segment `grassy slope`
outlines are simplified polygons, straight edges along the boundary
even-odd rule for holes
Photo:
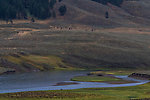
[[[122,6],[123,9],[130,14],[136,16],[137,17],[150,18],[150,15],[149,17],[150,13],[148,9],[150,9],[150,5],[149,7],[150,3],[150,1],[148,0],[140,0],[135,2],[129,1],[125,1]]]
[[[114,10],[110,8],[110,7],[102,5],[102,4],[94,2],[90,0],[75,0],[77,1],[71,0],[66,0],[62,1],[62,4],[65,4],[67,7],[67,12],[64,17],[65,21],[64,23],[74,23],[84,25],[82,24],[87,25],[93,26],[108,27],[113,27],[122,25],[127,26],[127,25],[129,22],[130,21],[126,18],[122,19],[123,14],[124,15],[126,15],[131,16],[126,13],[127,12],[120,11],[123,12],[122,15],[122,16],[117,15],[116,12],[112,11]],[[111,14],[110,19],[106,19],[105,16],[105,12],[109,10],[110,16]],[[124,22],[124,24],[120,22],[123,22],[124,21],[123,20],[127,20],[125,21]],[[60,24],[63,24],[61,23],[57,22]]]
[[[128,87],[110,88],[99,88],[83,89],[71,90],[53,91],[29,92],[18,93],[4,94],[0,94],[0,100],[10,100],[8,99],[15,100],[38,100],[36,99],[43,100],[71,100],[94,100],[124,100],[135,99],[150,98],[150,94],[149,96],[150,90],[150,83],[148,83],[143,85],[137,86]]]
[[[65,67],[65,65],[74,67],[79,68],[87,69],[116,68],[148,68],[150,64],[150,53],[149,49],[150,42],[149,38],[150,38],[149,32],[150,32],[149,28],[122,28],[102,29],[97,27],[95,31],[91,31],[92,28],[88,27],[82,27],[77,29],[74,26],[72,30],[67,29],[69,26],[65,28],[64,26],[62,30],[58,29],[47,29],[48,25],[38,24],[27,24],[1,25],[0,36],[0,52],[2,56],[1,57],[6,59],[16,64],[20,62],[20,59],[26,63],[29,59],[29,63],[36,66],[35,68],[43,63],[52,63],[47,65],[53,66],[57,69],[59,65],[63,65],[60,67]],[[22,51],[30,55],[20,58],[9,56],[11,55],[22,52]],[[2,60],[0,60],[1,67],[5,67],[2,62]],[[36,63],[36,60],[38,60],[39,64]],[[45,57],[46,59],[42,59]],[[13,66],[8,66],[11,67]],[[33,66],[28,66],[31,67]]]
[[[50,62],[60,62],[54,57],[58,57],[62,61],[61,65],[67,65],[72,66],[78,68],[88,69],[115,68],[149,68],[150,64],[150,41],[149,28],[144,25],[149,25],[149,21],[144,17],[129,12],[131,8],[127,9],[132,2],[126,0],[121,9],[117,7],[110,5],[102,5],[98,3],[94,2],[90,0],[65,0],[54,7],[57,7],[64,4],[68,7],[67,12],[64,17],[43,21],[36,21],[36,23],[30,23],[30,21],[24,21],[20,22],[15,20],[13,25],[4,24],[4,21],[1,22],[0,27],[0,55],[7,55],[6,59],[11,60],[11,64],[4,64],[1,58],[0,63],[1,67],[6,67],[13,68],[17,66],[17,70],[20,67],[15,64],[18,64],[11,59],[19,59],[10,57],[9,55],[22,51],[28,53],[37,57],[41,58],[50,56],[54,58],[48,58]],[[41,67],[41,61],[39,65],[33,61],[32,66],[26,66],[34,69],[38,69],[43,70],[43,67]],[[138,4],[144,5],[142,4],[148,5],[150,4],[146,0],[133,2],[136,6]],[[105,20],[105,12],[109,10],[110,18]],[[59,64],[52,64],[47,65],[51,65],[57,69],[58,65],[61,70]],[[21,59],[21,62],[25,62],[32,59],[26,58],[28,59]],[[29,70],[31,69],[24,68],[20,70]],[[70,26],[73,30],[68,30]],[[111,29],[106,28],[101,27],[111,27]],[[144,12],[142,7],[141,11],[139,12]],[[130,28],[134,26],[136,28]],[[133,9],[132,12],[136,11]],[[122,26],[122,28],[119,27]]]
[[[147,0],[130,1],[124,1],[124,2],[121,6],[121,8],[119,7],[114,6],[110,4],[106,5],[103,5],[99,3],[89,0],[68,0],[64,0],[58,5],[63,5],[64,3],[67,7],[67,12],[64,17],[60,19],[60,17],[57,19],[62,21],[58,22],[60,21],[55,22],[54,20],[55,25],[57,22],[57,25],[63,25],[69,23],[75,23],[93,26],[106,27],[118,27],[123,26],[127,27],[136,26],[136,27],[142,24],[142,25],[146,26],[149,25],[150,20],[148,18],[149,14],[150,15],[148,10],[149,8],[150,2]],[[109,13],[109,19],[106,19],[105,16],[105,12],[108,11]],[[56,8],[57,10],[57,5]],[[65,19],[63,20],[61,19]],[[61,23],[62,22],[64,23]]]
[[[31,55],[22,55],[17,54],[15,55],[3,56],[2,58],[6,60],[10,63],[11,61],[12,65],[12,69],[15,69],[17,72],[22,71],[43,71],[47,70],[45,71],[50,70],[71,70],[76,69],[64,63],[61,58],[60,58],[56,56],[47,56]],[[11,65],[7,67],[10,67],[10,68],[7,69],[10,69],[11,68]],[[13,66],[14,63],[17,66]],[[6,70],[2,72],[8,71]]]

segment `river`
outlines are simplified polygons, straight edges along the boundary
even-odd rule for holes
[[[47,72],[35,72],[29,73],[17,74],[1,75],[0,78],[0,93],[11,93],[15,92],[32,91],[49,90],[53,90],[70,89],[88,88],[112,87],[117,87],[130,86],[134,86],[142,84],[149,82],[150,81],[144,80],[138,80],[131,78],[130,78],[126,76],[115,76],[121,78],[122,78],[126,80],[132,80],[137,81],[137,83],[119,84],[112,84],[96,82],[76,82],[80,84],[77,84],[61,86],[53,86],[57,83],[62,82],[71,82],[70,79],[75,76],[86,75],[86,73],[91,72],[89,71],[51,71]]]

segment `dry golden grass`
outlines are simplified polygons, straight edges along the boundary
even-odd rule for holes
[[[117,33],[122,33],[125,34],[123,33],[132,34],[150,34],[150,28],[143,28],[145,27],[141,28],[143,27],[139,28],[130,28],[124,27],[121,27],[117,28],[113,28],[107,29],[103,29],[102,32],[106,32]],[[99,29],[99,31],[100,31],[100,30]]]

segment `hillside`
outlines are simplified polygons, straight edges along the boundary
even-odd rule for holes
[[[149,15],[149,11],[148,11],[150,3],[148,0],[130,1],[124,1],[119,7],[111,3],[104,4],[100,3],[90,0],[63,0],[56,3],[53,9],[56,14],[56,18],[49,18],[44,20],[40,20],[34,16],[36,22],[31,22],[31,19],[22,20],[24,19],[19,20],[13,19],[13,23],[11,24],[6,23],[4,19],[0,21],[0,53],[1,57],[0,62],[0,73],[19,72],[41,71],[50,70],[62,70],[66,69],[70,70],[75,69],[104,69],[111,68],[115,69],[119,68],[136,69],[149,69],[150,63],[150,31],[149,26],[150,22]],[[64,5],[65,5],[67,9],[66,13],[62,16],[60,15],[59,8]]]
[[[147,18],[149,15],[149,13],[148,8],[150,4],[148,0],[129,1],[124,1],[120,6],[120,7],[113,5],[110,3],[109,3],[106,5],[89,0],[63,0],[61,4],[65,4],[67,8],[67,11],[65,15],[65,24],[66,22],[71,23],[77,23],[89,25],[95,26],[106,27],[125,26],[127,27],[145,25],[145,26],[149,25],[150,20]],[[109,18],[105,18],[105,13],[108,12],[109,14]],[[141,9],[139,8],[144,7]],[[58,20],[60,20],[59,17]]]
[[[120,26],[131,27],[136,27],[142,25],[146,26],[149,25],[150,20],[149,19],[150,14],[148,8],[149,10],[150,1],[146,0],[95,0],[44,0],[44,3],[43,0],[19,0],[19,2],[16,1],[18,0],[0,0],[0,5],[1,3],[0,10],[0,19],[6,20],[7,21],[15,19],[24,19],[34,21],[34,19],[50,19],[51,21],[51,25],[53,21],[56,24],[61,25],[62,23],[69,24],[73,23],[74,24],[81,24],[93,26],[106,27],[116,27]],[[106,18],[106,12],[107,13],[107,17],[109,18]]]

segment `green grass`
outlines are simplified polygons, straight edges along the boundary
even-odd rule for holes
[[[120,81],[121,79],[111,77],[97,76],[78,76],[71,79],[73,81],[77,81],[90,82],[102,82],[115,81]]]
[[[90,74],[96,75],[100,74],[104,74],[117,75],[129,75],[134,72],[139,72],[139,70],[135,70],[134,68],[134,70],[128,69],[129,70],[125,69],[121,69],[123,70],[118,69],[114,69],[110,70],[103,69],[103,71],[98,71],[90,72]]]
[[[89,88],[85,89],[67,90],[60,90],[46,91],[28,92],[14,93],[4,94],[0,94],[0,100],[34,100],[129,100],[134,98],[135,99],[150,98],[150,83],[149,83],[141,85],[129,87],[105,88]]]
[[[16,64],[12,66],[14,67],[13,68],[21,71],[25,71],[30,70],[28,71],[37,70],[43,71],[54,70],[79,70],[79,68],[77,69],[78,68],[73,68],[73,67],[69,65],[64,62],[63,61],[60,57],[50,55],[46,56],[34,55],[28,55],[14,54],[16,55],[3,56],[4,59],[11,63]],[[1,71],[2,71],[1,69],[3,68],[4,70],[4,67],[2,67],[0,70]]]

